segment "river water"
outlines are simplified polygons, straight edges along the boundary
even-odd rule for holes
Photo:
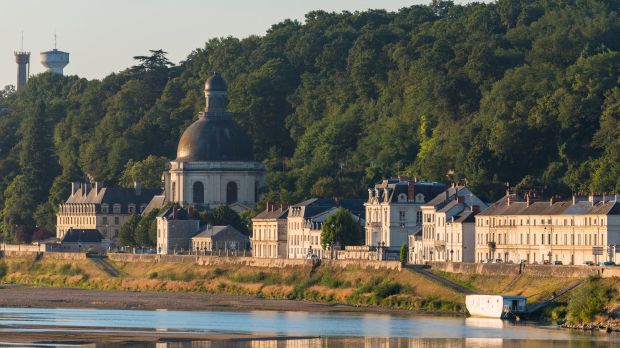
[[[279,347],[497,347],[620,347],[620,335],[610,334],[587,335],[559,329],[552,326],[544,327],[491,319],[393,315],[257,311],[237,312],[159,310],[155,311],[131,310],[65,309],[0,308],[0,346],[12,346],[10,332],[44,331],[63,330],[57,327],[70,327],[85,331],[114,330],[142,332],[169,331],[218,334],[237,333],[265,334],[281,337],[317,337],[321,338],[281,340],[265,340],[250,342],[184,342],[153,344],[134,343],[120,346],[127,347],[226,347],[230,346],[264,348]]]

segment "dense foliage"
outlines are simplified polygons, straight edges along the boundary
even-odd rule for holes
[[[576,292],[569,300],[567,310],[567,319],[570,324],[578,324],[589,323],[593,321],[597,315],[603,314],[607,312],[607,306],[615,295],[615,291],[613,287],[605,283],[599,278],[589,278]]]
[[[335,245],[339,245],[343,248],[346,246],[355,245],[359,245],[361,239],[361,227],[355,220],[352,214],[346,208],[339,208],[326,218],[322,225],[321,238],[320,242],[324,250],[327,250],[328,245],[331,251]]]
[[[489,4],[456,5],[448,1],[434,0],[430,5],[406,7],[396,12],[373,10],[351,13],[310,12],[303,23],[287,20],[272,26],[264,36],[213,38],[175,67],[161,50],[136,58],[137,65],[98,81],[43,73],[31,79],[18,94],[8,87],[0,92],[0,104],[8,104],[12,111],[0,118],[0,202],[4,234],[12,234],[19,225],[51,227],[57,204],[68,196],[68,182],[89,177],[123,185],[138,179],[153,183],[152,168],[158,158],[174,158],[179,136],[203,107],[203,83],[213,71],[220,71],[229,84],[229,108],[252,139],[256,159],[264,162],[268,170],[269,199],[288,203],[310,196],[360,196],[371,182],[390,175],[405,174],[428,180],[445,180],[450,169],[456,180],[465,180],[478,195],[492,199],[502,195],[504,182],[522,189],[533,187],[551,193],[620,190],[620,27],[619,0],[502,0]]]

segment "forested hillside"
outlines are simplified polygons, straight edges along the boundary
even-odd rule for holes
[[[533,187],[548,193],[579,191],[620,191],[620,0],[501,0],[495,3],[460,5],[438,0],[427,6],[412,6],[393,13],[379,10],[350,13],[310,12],[303,23],[286,21],[273,25],[264,36],[210,39],[175,67],[160,50],[136,58],[136,65],[99,81],[45,74],[32,77],[22,91],[14,94],[9,87],[0,93],[0,104],[9,104],[11,112],[0,117],[0,184],[3,232],[13,234],[20,225],[54,228],[53,210],[68,194],[70,180],[102,179],[111,184],[128,185],[137,178],[155,187],[166,159],[174,159],[179,136],[204,106],[203,85],[214,70],[220,72],[229,84],[229,108],[252,139],[256,159],[264,162],[268,170],[269,198],[290,203],[309,196],[362,196],[370,183],[383,177],[402,174],[427,180],[447,181],[446,172],[453,171],[455,180],[464,180],[481,196],[492,199],[502,195],[506,181],[518,188]]]

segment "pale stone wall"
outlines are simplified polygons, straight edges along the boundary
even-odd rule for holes
[[[288,254],[287,249],[287,224],[286,219],[252,219],[252,239],[251,237],[252,252],[254,257],[265,258],[287,258]]]
[[[607,277],[620,276],[620,267],[573,266],[535,265],[495,264],[468,263],[446,262],[429,262],[430,268],[447,272],[461,274],[477,274],[491,276],[515,276],[521,274],[529,275],[539,277],[558,277],[581,278],[592,276],[600,276]]]

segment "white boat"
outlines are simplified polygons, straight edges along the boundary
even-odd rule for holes
[[[483,295],[466,295],[466,306],[470,315],[474,317],[499,318],[506,318],[512,315],[518,315],[526,312],[526,297],[524,296]]]

